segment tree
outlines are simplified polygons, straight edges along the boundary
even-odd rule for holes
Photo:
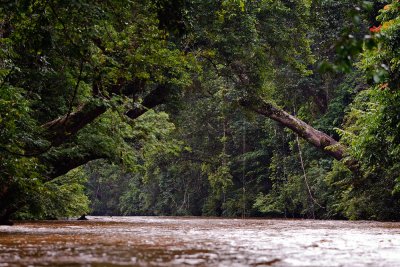
[[[109,117],[108,122],[115,120],[117,116],[135,119],[151,108],[164,102],[167,96],[190,83],[190,69],[195,69],[195,64],[190,53],[183,53],[168,39],[169,29],[161,27],[157,20],[158,8],[157,2],[147,1],[116,1],[99,2],[78,1],[70,4],[62,1],[11,2],[1,6],[1,74],[2,100],[5,117],[1,121],[6,132],[2,137],[1,150],[2,164],[0,169],[2,180],[1,208],[0,219],[5,220],[25,203],[21,193],[26,191],[26,180],[38,179],[41,183],[45,183],[91,160],[105,158],[117,160],[119,151],[113,147],[115,140],[108,138],[111,128],[101,120],[105,115]],[[11,163],[15,159],[23,164],[7,163],[8,158]],[[22,113],[18,105],[23,102]],[[114,139],[123,142],[123,137]]]
[[[286,112],[273,103],[286,88],[275,83],[289,79],[301,79],[312,73],[306,66],[314,61],[310,48],[311,41],[307,36],[308,30],[306,25],[310,7],[302,1],[291,3],[284,1],[275,1],[272,5],[264,2],[255,3],[244,1],[235,2],[225,1],[222,7],[208,3],[207,9],[214,9],[214,17],[207,15],[206,19],[202,12],[196,9],[193,16],[196,20],[212,26],[208,28],[197,24],[192,31],[194,43],[199,44],[196,48],[203,52],[205,68],[213,68],[222,77],[228,79],[227,86],[231,88],[228,98],[232,101],[236,101],[244,107],[276,121],[282,125],[292,130],[311,144],[338,160],[344,159],[345,147],[330,136],[315,129],[310,125]],[[290,29],[277,29],[274,25],[291,25]],[[349,167],[355,170],[354,162],[349,161]],[[288,77],[290,73],[294,78]]]

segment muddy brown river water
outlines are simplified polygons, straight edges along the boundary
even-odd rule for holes
[[[89,221],[60,221],[18,222],[13,226],[0,226],[0,266],[391,266],[400,266],[400,223],[295,220],[233,219],[186,218],[164,217],[89,217]]]

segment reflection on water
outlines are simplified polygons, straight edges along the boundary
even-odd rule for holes
[[[64,221],[22,222],[12,226],[0,226],[0,266],[146,266],[400,266],[400,223],[358,222],[296,220],[214,219],[192,218],[154,217],[88,217],[90,221]]]

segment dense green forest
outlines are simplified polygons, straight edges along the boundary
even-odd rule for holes
[[[22,1],[5,0],[0,4],[0,221],[5,223],[10,219],[53,219],[87,214],[104,215],[189,215],[247,217],[255,216],[301,218],[399,220],[400,214],[400,1],[266,0],[78,0]]]

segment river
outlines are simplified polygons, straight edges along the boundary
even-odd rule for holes
[[[18,222],[13,226],[0,226],[0,266],[214,266],[391,266],[400,266],[400,223],[297,220],[233,219],[161,217],[96,217],[88,216],[89,221],[77,221],[73,220],[57,221]]]

